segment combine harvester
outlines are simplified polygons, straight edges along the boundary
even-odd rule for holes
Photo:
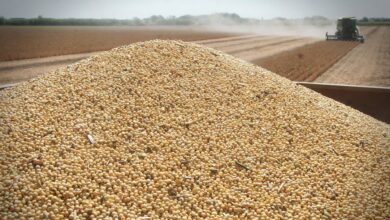
[[[297,83],[331,98],[343,103],[384,122],[390,123],[390,88],[384,87],[362,86],[319,83],[301,82],[295,82]],[[337,20],[337,30],[334,35],[329,35],[326,32],[326,40],[357,41],[364,43],[365,39],[363,35],[360,34],[357,24],[357,19],[354,17],[344,17]]]
[[[357,19],[353,17],[345,17],[337,20],[337,30],[335,34],[336,35],[328,35],[328,33],[326,33],[326,40],[340,40],[355,41],[359,41],[364,44],[364,37],[360,34],[359,29],[357,25]]]

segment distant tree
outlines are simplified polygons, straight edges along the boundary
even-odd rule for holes
[[[368,17],[364,17],[359,21],[364,22],[368,22],[369,21]]]
[[[29,20],[31,19],[19,18],[10,18],[6,20],[6,24],[9,25],[29,25]]]
[[[175,24],[178,25],[190,25],[195,23],[195,21],[193,17],[194,16],[187,15],[183,15],[185,16],[181,16],[177,18]]]
[[[135,26],[146,25],[198,25],[221,24],[221,25],[260,24],[272,25],[277,24],[292,25],[303,22],[303,23],[311,25],[323,25],[332,24],[333,21],[321,16],[307,17],[303,19],[288,19],[280,17],[268,20],[266,19],[243,18],[234,13],[217,13],[215,14],[194,16],[188,15],[177,17],[172,16],[166,17],[159,15],[154,15],[148,18],[141,19],[137,18],[120,20],[116,19],[90,19],[70,18],[64,19],[46,18],[41,15],[34,18],[8,18],[0,17],[0,25],[93,25],[97,26],[100,25],[104,26],[115,25]],[[385,22],[390,20],[389,18],[367,18],[369,22]]]
[[[163,16],[159,15],[154,15],[149,18],[145,19],[146,24],[155,25],[159,25],[164,24],[165,19],[164,18]]]
[[[132,19],[133,22],[132,23],[133,25],[138,26],[143,25],[142,20],[136,17]]]

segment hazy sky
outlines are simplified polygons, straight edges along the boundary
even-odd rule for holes
[[[41,15],[45,17],[66,18],[70,17],[83,18],[117,18],[121,19],[137,17],[141,18],[148,17],[152,15],[160,15],[167,16],[171,15],[178,16],[188,14],[196,15],[223,12],[236,13],[243,17],[262,18],[286,17],[289,18],[301,18],[306,16],[319,15],[325,16],[331,18],[335,18],[343,16],[353,16],[360,17],[365,16],[390,17],[390,0],[322,0],[320,1],[310,0],[206,0],[0,0],[0,16],[9,17],[34,17]]]

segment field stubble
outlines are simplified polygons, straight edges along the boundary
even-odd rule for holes
[[[244,36],[237,36],[203,40],[199,40],[195,42],[230,54],[234,56],[250,62],[250,61],[275,54],[317,41],[318,39],[297,37],[273,36],[246,35]],[[0,84],[14,83],[30,79],[44,73],[52,71],[60,67],[70,64],[98,53],[99,52],[88,53],[56,56],[50,57],[0,62]]]
[[[357,42],[331,41],[321,41],[278,54],[274,56],[264,58],[253,61],[256,64],[294,81],[313,81],[339,60],[359,43]]]
[[[4,61],[33,58],[73,54],[107,50],[116,47],[136,42],[157,39],[167,39],[191,41],[225,37],[238,35],[238,34],[219,32],[206,32],[193,28],[150,27],[73,27],[52,27],[0,27],[0,61]]]
[[[390,86],[390,26],[379,26],[377,27],[365,27],[362,32],[366,34],[366,42],[358,46],[344,57],[340,61],[330,68],[316,80],[316,82],[323,83],[352,84],[356,85],[377,86]]]

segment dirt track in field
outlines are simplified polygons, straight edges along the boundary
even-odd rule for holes
[[[356,42],[329,41],[321,41],[307,45],[288,51],[253,61],[253,63],[258,65],[294,81],[313,81],[357,45],[360,43]]]
[[[215,42],[211,41],[203,42],[205,41],[194,41],[197,43],[219,50],[237,57],[250,62],[256,59],[263,57],[268,56],[279,53],[283,51],[298,47],[318,41],[318,39],[297,37],[285,36],[244,36],[241,38],[236,38],[232,40],[220,42],[220,41]]]
[[[324,83],[349,84],[356,85],[381,86],[390,86],[390,26],[381,26],[379,27],[370,27],[363,29],[363,33],[366,33],[366,39],[365,43],[359,45],[328,70],[325,73],[315,80],[315,82]]]
[[[2,84],[15,83],[27,80],[35,77],[41,74],[52,71],[56,70],[56,69],[78,61],[98,53],[100,52],[95,52],[93,53],[88,53],[69,55],[41,58],[21,60],[0,62],[0,85]]]
[[[250,62],[254,60],[269,56],[288,50],[318,41],[318,39],[297,37],[265,36],[248,35],[244,36],[238,36],[214,39],[202,40],[193,42],[217,49]],[[77,54],[71,55],[57,56],[44,58],[28,59],[24,60],[0,62],[0,84],[14,83],[29,79],[46,72],[54,70],[58,68],[88,57],[97,53],[96,51],[92,53]]]

